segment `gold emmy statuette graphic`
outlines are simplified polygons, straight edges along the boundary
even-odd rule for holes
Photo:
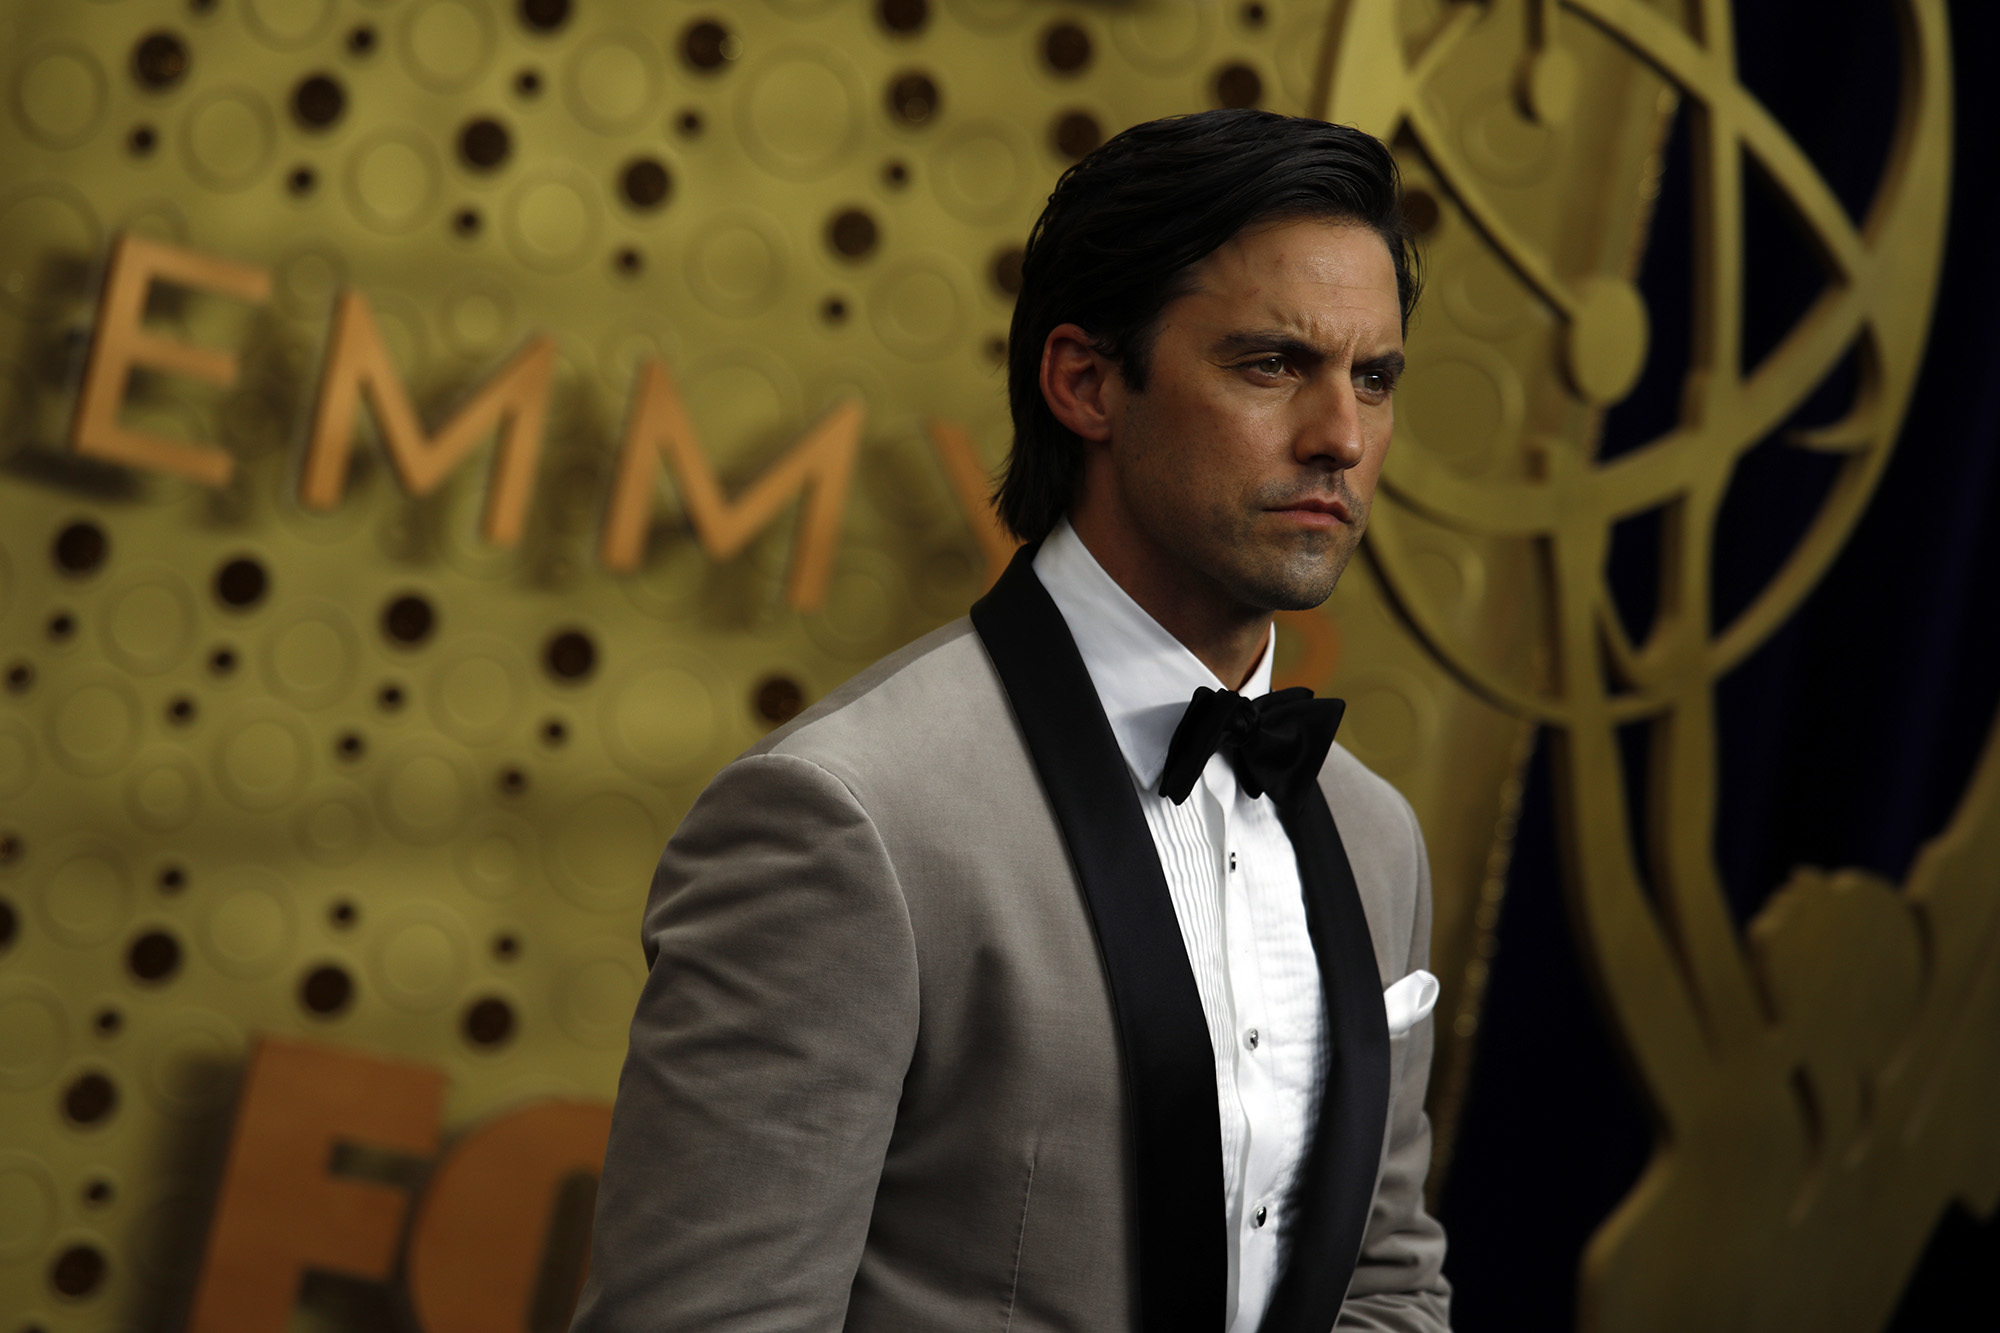
[[[1630,103],[1652,95],[1691,118],[1696,176],[1694,345],[1678,423],[1659,438],[1610,461],[1592,457],[1598,413],[1632,386],[1647,354],[1647,311],[1631,283],[1632,202],[1595,236],[1516,208],[1482,169],[1480,138],[1437,107],[1478,49],[1492,57],[1499,7],[1449,6],[1415,43],[1401,40],[1411,5],[1348,5],[1325,92],[1326,114],[1398,139],[1477,239],[1549,312],[1562,389],[1525,406],[1513,455],[1474,467],[1417,423],[1392,454],[1370,547],[1399,605],[1429,646],[1484,698],[1552,730],[1571,915],[1589,970],[1657,1118],[1657,1150],[1641,1181],[1591,1241],[1581,1275],[1581,1322],[1588,1329],[1875,1329],[1884,1324],[1933,1227],[1951,1201],[1988,1214],[2000,1189],[2000,1144],[1988,1115],[2000,1084],[2000,734],[1990,743],[1955,819],[1898,887],[1862,873],[1799,869],[1739,935],[1714,870],[1715,681],[1785,621],[1836,554],[1865,505],[1893,446],[1920,362],[1941,254],[1951,150],[1950,65],[1943,3],[1898,2],[1902,88],[1893,148],[1864,222],[1857,227],[1781,127],[1736,83],[1729,4],[1648,5],[1629,0],[1549,0],[1524,6],[1513,91],[1531,120],[1572,127],[1577,151],[1590,153],[1577,94],[1605,71],[1630,70]],[[1813,525],[1753,604],[1714,635],[1708,602],[1712,527],[1733,468],[1850,355],[1860,368],[1858,393],[1843,420],[1784,442],[1840,457],[1839,475]],[[1761,363],[1742,368],[1742,180],[1747,162],[1775,185],[1827,272],[1823,294]],[[1511,661],[1466,633],[1432,593],[1420,561],[1441,530],[1490,547],[1511,543],[1533,550],[1534,596],[1515,613],[1532,618],[1543,657]],[[1612,525],[1655,510],[1662,524],[1660,615],[1641,643],[1628,637],[1604,581]],[[1644,865],[1636,857],[1616,729],[1644,723],[1650,738]],[[1597,163],[1636,185],[1600,142]],[[1457,274],[1438,256],[1447,303]]]

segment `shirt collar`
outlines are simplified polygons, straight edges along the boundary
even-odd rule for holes
[[[1139,784],[1150,791],[1158,781],[1172,736],[1196,688],[1227,689],[1213,672],[1126,593],[1095,559],[1065,518],[1060,520],[1035,557],[1034,570],[1069,627],[1122,753]],[[1268,637],[1263,654],[1241,693],[1254,699],[1270,692],[1273,646]]]

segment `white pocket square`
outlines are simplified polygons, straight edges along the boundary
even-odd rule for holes
[[[1406,1033],[1430,1014],[1436,1003],[1440,989],[1438,979],[1426,970],[1417,970],[1397,981],[1383,993],[1389,1035],[1393,1038]]]

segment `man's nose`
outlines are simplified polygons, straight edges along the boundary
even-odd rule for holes
[[[1331,376],[1302,402],[1304,412],[1295,441],[1295,457],[1300,463],[1338,471],[1354,467],[1362,461],[1366,447],[1358,397],[1348,376]]]

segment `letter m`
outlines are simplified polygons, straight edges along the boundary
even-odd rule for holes
[[[830,576],[864,416],[862,404],[851,400],[834,406],[794,447],[733,500],[726,496],[696,435],[666,366],[649,359],[644,365],[612,492],[600,552],[601,565],[611,571],[628,571],[639,567],[653,507],[658,461],[664,455],[701,548],[714,561],[728,560],[742,550],[799,492],[805,492],[787,593],[795,609],[810,610],[822,602]]]
[[[483,537],[498,546],[515,546],[522,535],[543,434],[554,348],[547,336],[533,339],[432,435],[425,432],[381,340],[372,312],[361,295],[349,290],[339,299],[300,484],[301,501],[308,509],[327,510],[336,507],[345,488],[354,440],[356,410],[365,395],[398,478],[407,492],[418,497],[432,492],[490,431],[500,428],[500,441],[482,523]]]

